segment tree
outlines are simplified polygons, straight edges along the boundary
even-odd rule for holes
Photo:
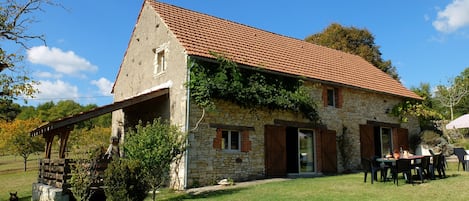
[[[178,127],[171,125],[159,119],[155,119],[153,122],[149,123],[144,127],[141,122],[136,127],[136,131],[130,131],[124,145],[124,152],[127,157],[132,160],[137,160],[141,162],[146,176],[145,177],[148,181],[148,183],[153,191],[153,200],[155,200],[156,196],[155,192],[169,179],[170,166],[181,154],[184,148],[185,137]]]
[[[386,61],[382,59],[380,49],[379,51],[379,46],[376,45],[374,41],[374,36],[366,29],[360,29],[353,27],[344,27],[336,23],[331,23],[323,32],[315,34],[308,36],[305,40],[312,43],[328,47],[334,49],[357,55],[363,58],[367,61],[392,77],[397,80],[399,79],[396,68],[392,64],[390,60]]]
[[[448,86],[442,85],[437,86],[437,90],[435,93],[435,98],[445,107],[449,108],[450,110],[450,117],[452,121],[454,118],[454,107],[459,104],[460,101],[467,95],[468,91],[468,86],[458,78],[455,78],[454,81],[449,81]]]
[[[19,155],[24,159],[24,171],[28,170],[27,169],[27,160],[31,153],[32,154],[44,150],[45,143],[43,138],[33,137],[30,136],[30,132],[35,128],[41,124],[41,121],[37,119],[31,119],[27,120],[15,120],[12,122],[5,122],[1,124],[2,128],[0,131],[0,137],[4,140],[2,145],[14,154]]]
[[[463,97],[462,96],[461,102],[460,100],[459,104],[455,105],[454,110],[454,114],[458,116],[463,115],[469,113],[469,96],[467,95]],[[468,67],[458,76],[454,79],[458,80],[456,81],[462,83],[466,86],[469,86],[469,67]]]
[[[13,121],[20,112],[21,112],[19,104],[13,103],[13,101],[11,100],[0,99],[0,120],[11,121]]]
[[[0,2],[0,39],[2,42],[0,48],[0,100],[12,100],[21,95],[32,97],[36,90],[33,86],[36,83],[30,79],[26,70],[20,64],[24,57],[21,53],[17,54],[19,52],[24,52],[24,49],[28,49],[28,43],[33,40],[37,40],[42,41],[45,45],[45,40],[43,35],[29,33],[28,29],[30,25],[36,22],[36,20],[33,14],[38,11],[42,11],[44,4],[57,5],[51,0],[7,0]],[[9,50],[4,49],[6,44],[9,45]]]

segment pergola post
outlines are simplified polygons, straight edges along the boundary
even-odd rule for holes
[[[50,159],[52,150],[52,145],[54,141],[54,137],[58,134],[60,142],[59,154],[59,158],[61,159],[65,158],[65,154],[68,140],[72,127],[65,127],[60,129],[59,129],[52,132],[45,132],[43,135],[45,139],[46,143],[45,154],[45,158]]]
[[[46,142],[45,153],[45,158],[50,159],[51,155],[51,153],[52,145],[55,134],[53,133],[44,133],[43,136],[44,137]]]
[[[68,140],[70,133],[72,129],[68,128],[66,128],[61,131],[59,135],[60,141],[59,158],[61,159],[65,158],[65,154]]]

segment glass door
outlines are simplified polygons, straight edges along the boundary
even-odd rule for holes
[[[382,127],[380,130],[381,150],[381,155],[385,155],[390,154],[392,155],[393,152],[392,147],[392,135],[391,128]]]
[[[311,130],[304,129],[300,129],[298,130],[298,134],[299,164],[299,173],[310,173],[315,172],[315,158],[314,147],[315,143],[314,138],[314,132]]]

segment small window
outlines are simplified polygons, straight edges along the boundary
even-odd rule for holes
[[[225,150],[234,150],[239,151],[240,149],[240,133],[237,131],[222,131],[222,149]]]
[[[155,53],[154,66],[154,74],[157,75],[162,73],[167,70],[166,69],[165,53],[164,49]]]
[[[335,91],[334,88],[328,88],[327,91],[327,105],[330,106],[334,106],[336,105],[335,101],[336,99],[335,95]]]

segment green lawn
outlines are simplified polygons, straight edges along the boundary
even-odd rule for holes
[[[453,200],[467,200],[469,197],[469,172],[457,171],[457,163],[449,162],[450,167],[447,171],[448,178],[428,181],[427,183],[414,185],[406,184],[401,179],[398,187],[392,182],[375,182],[373,185],[368,182],[363,184],[363,173],[348,174],[344,175],[320,177],[316,178],[294,179],[290,180],[224,190],[193,195],[180,192],[175,192],[164,188],[158,196],[158,200],[270,200],[341,200]],[[0,156],[0,180],[2,183],[0,189],[0,200],[8,200],[9,192],[17,191],[21,200],[31,200],[31,184],[37,180],[37,169],[31,170],[24,172],[15,167],[22,168],[22,159],[11,157],[4,157]],[[150,196],[145,200],[152,200]],[[34,160],[29,163],[32,165]]]
[[[442,179],[431,180],[426,183],[413,185],[404,183],[404,180],[400,180],[398,187],[392,181],[384,183],[380,182],[376,182],[372,185],[368,179],[368,183],[363,183],[363,173],[350,174],[344,175],[290,180],[234,189],[225,190],[194,195],[164,191],[161,195],[159,200],[267,200],[271,201],[280,200],[325,200],[329,201],[338,200],[421,200],[467,200],[469,197],[469,172],[457,171],[457,163],[451,162],[447,174],[448,178]]]

